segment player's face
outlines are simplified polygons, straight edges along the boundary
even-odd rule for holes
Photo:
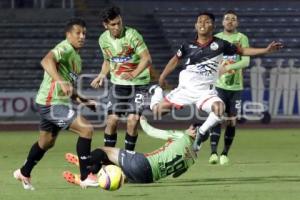
[[[205,36],[209,36],[213,34],[214,24],[212,20],[209,16],[205,15],[200,15],[197,19],[197,21],[195,25],[195,27],[197,31],[198,34]]]
[[[237,27],[238,27],[238,20],[236,15],[232,14],[226,14],[223,19],[223,26],[225,31],[230,32],[235,32]]]
[[[123,30],[123,25],[121,16],[120,15],[114,19],[109,21],[106,23],[104,22],[103,24],[106,29],[109,30],[110,34],[115,38],[119,38],[120,37]]]
[[[86,35],[86,28],[79,25],[73,25],[72,29],[68,32],[66,33],[67,37],[67,39],[72,45],[75,49],[79,49],[83,47],[85,41]]]

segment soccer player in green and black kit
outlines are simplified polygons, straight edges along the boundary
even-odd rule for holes
[[[83,47],[86,35],[86,26],[84,21],[80,19],[72,19],[67,24],[65,28],[66,39],[58,44],[42,59],[41,64],[45,71],[43,80],[38,91],[36,99],[37,108],[40,115],[40,134],[37,142],[33,144],[29,152],[26,160],[23,166],[19,169],[15,170],[13,174],[15,179],[20,180],[25,190],[35,190],[31,183],[31,172],[36,164],[41,160],[46,152],[54,146],[57,137],[60,130],[68,129],[79,134],[76,148],[79,159],[80,175],[81,173],[79,184],[83,188],[97,184],[95,177],[91,174],[89,169],[90,161],[91,137],[92,139],[93,129],[91,124],[74,110],[70,102],[71,98],[90,107],[95,110],[95,102],[78,96],[73,88],[76,83],[78,74],[81,72],[81,58],[78,51]]]
[[[235,135],[236,124],[236,120],[237,114],[240,114],[241,108],[241,95],[243,88],[243,78],[242,69],[249,66],[250,58],[249,56],[242,56],[235,54],[236,55],[227,56],[227,55],[223,57],[224,61],[223,62],[227,71],[228,72],[219,77],[216,83],[216,90],[218,91],[218,95],[222,100],[225,104],[227,116],[226,120],[226,128],[224,138],[224,147],[220,157],[220,165],[228,164],[229,160],[227,156]],[[217,37],[242,47],[243,48],[249,47],[249,44],[247,36],[237,31],[238,23],[238,18],[237,14],[233,11],[227,11],[224,15],[223,19],[223,23],[224,31],[214,35]],[[221,124],[217,124],[214,128],[212,128],[210,139],[211,149],[211,155],[209,159],[209,164],[218,164],[218,158],[217,149],[221,131]]]
[[[121,167],[128,181],[132,183],[151,183],[171,175],[175,178],[187,171],[190,166],[194,164],[197,157],[196,153],[192,147],[196,133],[196,129],[195,125],[191,125],[188,130],[163,130],[157,129],[148,124],[146,119],[142,116],[140,122],[142,128],[146,134],[152,137],[167,140],[166,144],[160,148],[150,153],[146,153],[144,154],[112,147],[103,147],[96,149],[91,153],[93,162],[96,165],[104,165],[113,163]],[[76,183],[75,179],[79,176],[68,171],[69,177],[65,179],[71,183]],[[73,154],[73,158],[67,161],[76,164],[77,157]]]
[[[127,114],[127,130],[125,138],[125,149],[130,150],[134,150],[138,135],[137,130],[138,121],[144,104],[144,97],[148,91],[148,85],[150,81],[150,77],[151,57],[147,47],[141,35],[134,29],[123,25],[119,7],[112,6],[103,10],[102,15],[103,25],[106,30],[99,38],[99,43],[103,56],[103,62],[101,71],[98,76],[92,81],[91,86],[95,88],[102,86],[104,80],[109,72],[112,85],[109,92],[109,100],[107,105],[108,109],[108,116],[104,136],[104,145],[107,146],[114,147],[117,140],[117,124],[121,114]]]

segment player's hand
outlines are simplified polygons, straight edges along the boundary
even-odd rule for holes
[[[73,92],[73,85],[72,87],[71,83],[64,81],[60,81],[59,83],[61,88],[63,92],[66,96],[71,96]]]
[[[218,76],[220,77],[224,74],[228,72],[226,71],[228,71],[226,67],[226,63],[224,62],[222,62],[219,67],[218,70]]]
[[[158,84],[159,82],[159,84],[162,89],[166,89],[165,88],[167,84],[165,78],[164,78],[160,76],[159,79]]]
[[[266,49],[267,53],[272,53],[277,51],[282,48],[283,48],[283,44],[280,42],[272,41],[274,42],[272,42],[268,45]]]
[[[128,80],[134,79],[134,77],[132,73],[128,72],[123,72],[120,76],[121,79]]]
[[[92,81],[90,85],[94,88],[100,88],[98,87],[102,86],[105,76],[100,74],[101,75],[99,75]]]

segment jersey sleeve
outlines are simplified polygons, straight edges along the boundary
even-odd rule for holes
[[[245,68],[249,66],[250,62],[250,56],[241,56],[240,60],[238,62],[228,65],[227,68],[229,70],[236,70]],[[241,34],[241,36],[239,40],[239,44],[237,45],[239,45],[243,48],[248,48],[249,46],[249,41],[247,36],[243,34]]]
[[[99,39],[99,44],[103,57],[104,60],[109,60],[108,48],[109,47],[105,45],[105,40],[103,36],[100,36]]]
[[[182,131],[170,130],[163,130],[152,127],[145,119],[140,119],[140,123],[142,128],[146,134],[152,137],[165,140],[173,139],[177,139],[182,137],[184,133]]]
[[[140,54],[141,53],[145,50],[147,49],[147,47],[145,43],[141,34],[140,34],[135,30],[134,30],[132,35],[131,42],[132,46],[134,49],[136,53],[136,54]]]
[[[50,51],[53,53],[54,57],[54,58],[58,63],[62,61],[63,60],[67,60],[67,58],[73,50],[71,46],[66,44],[60,44],[62,45],[58,45]]]
[[[224,48],[223,51],[224,55],[232,55],[237,54],[239,53],[239,49],[238,48],[236,45],[224,40],[223,41]]]
[[[175,54],[178,59],[180,59],[184,57],[186,53],[186,49],[185,44],[182,44],[178,50],[177,50],[176,54]]]

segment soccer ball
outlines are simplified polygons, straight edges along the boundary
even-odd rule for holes
[[[98,181],[101,188],[105,190],[113,191],[117,190],[123,185],[124,181],[124,176],[122,171],[121,168],[115,165],[108,165],[102,167],[98,174]]]

